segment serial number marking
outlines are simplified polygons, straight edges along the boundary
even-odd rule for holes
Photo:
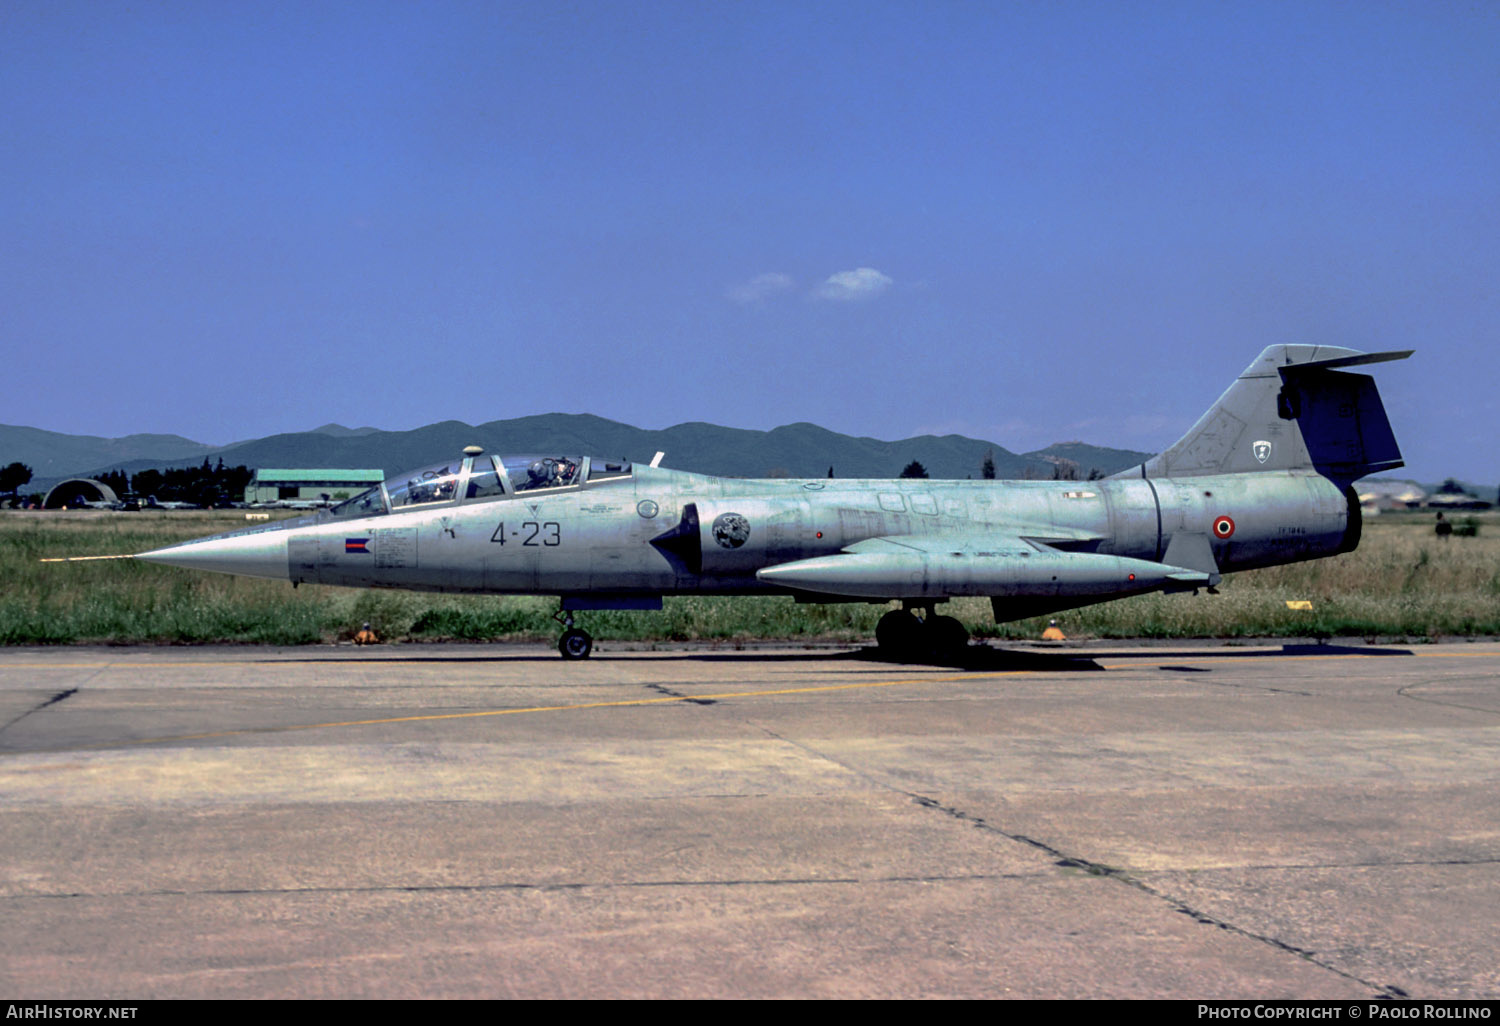
[[[491,538],[492,542],[504,545],[508,539],[522,538],[520,545],[531,547],[555,547],[561,544],[560,522],[523,521],[518,527],[507,532],[503,521],[498,524]]]

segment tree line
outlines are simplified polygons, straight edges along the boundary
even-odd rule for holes
[[[0,469],[0,496],[7,496],[12,503],[16,501],[20,489],[30,481],[33,475],[32,468],[20,462],[13,462]]]
[[[207,507],[226,503],[243,501],[246,489],[255,472],[245,465],[225,466],[221,457],[215,465],[206,458],[201,466],[141,470],[131,476],[122,470],[113,470],[93,478],[111,488],[118,497],[136,496],[141,498],[154,497],[161,501],[187,502]],[[0,499],[13,505],[20,500],[20,490],[33,479],[33,469],[19,461],[0,468]],[[39,503],[43,496],[38,493],[29,497]]]
[[[189,502],[208,507],[223,503],[243,501],[246,489],[254,474],[253,470],[244,465],[226,467],[221,457],[214,465],[206,457],[200,466],[142,470],[128,477],[122,470],[112,471],[97,478],[120,495],[132,494],[141,498],[153,496],[159,500]]]

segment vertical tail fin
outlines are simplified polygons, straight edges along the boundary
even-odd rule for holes
[[[1413,351],[1366,353],[1336,346],[1277,345],[1266,348],[1186,435],[1167,450],[1138,467],[1115,476],[1174,477],[1276,470],[1312,469],[1344,486],[1357,478],[1405,465],[1372,377],[1343,372],[1339,368],[1402,359]]]

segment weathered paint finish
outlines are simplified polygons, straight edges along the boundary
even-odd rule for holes
[[[766,593],[785,590],[756,579],[756,571],[786,562],[834,555],[869,539],[895,537],[954,539],[1021,536],[1054,543],[1063,555],[1092,553],[1156,562],[1178,532],[1207,535],[1221,572],[1334,554],[1343,544],[1351,511],[1339,487],[1317,475],[1223,475],[1152,482],[1128,479],[1087,482],[922,482],[920,492],[902,482],[842,481],[819,488],[815,504],[800,480],[735,481],[739,496],[727,497],[689,474],[639,467],[634,478],[587,484],[529,503],[525,495],[498,497],[426,511],[325,523],[295,522],[270,544],[272,532],[258,532],[259,552],[285,552],[285,567],[259,565],[260,575],[324,584],[503,594],[607,592],[623,594]],[[684,574],[650,542],[669,527],[688,499],[696,500],[701,574]],[[929,496],[937,505],[933,514],[893,513],[880,507],[880,493]],[[732,517],[748,529],[738,544],[716,538],[714,523]],[[1210,520],[1226,514],[1235,520],[1231,537],[1214,538]],[[647,499],[658,504],[655,518],[642,518],[636,506]],[[249,553],[232,573],[257,569]]]
[[[144,553],[146,560],[304,582],[449,592],[560,595],[571,609],[679,594],[793,594],[807,600],[937,602],[958,595],[990,595],[998,618],[1033,615],[1137,593],[1215,585],[1223,573],[1333,555],[1357,544],[1360,516],[1349,481],[1400,461],[1372,380],[1340,369],[1402,356],[1304,345],[1267,348],[1182,441],[1142,466],[1102,481],[770,480],[724,479],[639,465],[592,476],[595,461],[558,459],[546,486],[533,491],[516,479],[526,460],[470,455],[425,478],[395,479],[372,502],[381,515],[308,518]],[[394,508],[398,492],[416,508]]]

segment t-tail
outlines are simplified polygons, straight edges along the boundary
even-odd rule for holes
[[[1275,345],[1266,348],[1186,435],[1166,451],[1116,477],[1170,478],[1269,471],[1311,470],[1345,487],[1358,478],[1405,465],[1372,377],[1347,371],[1343,368],[1407,358],[1413,350],[1371,353],[1333,346]]]

